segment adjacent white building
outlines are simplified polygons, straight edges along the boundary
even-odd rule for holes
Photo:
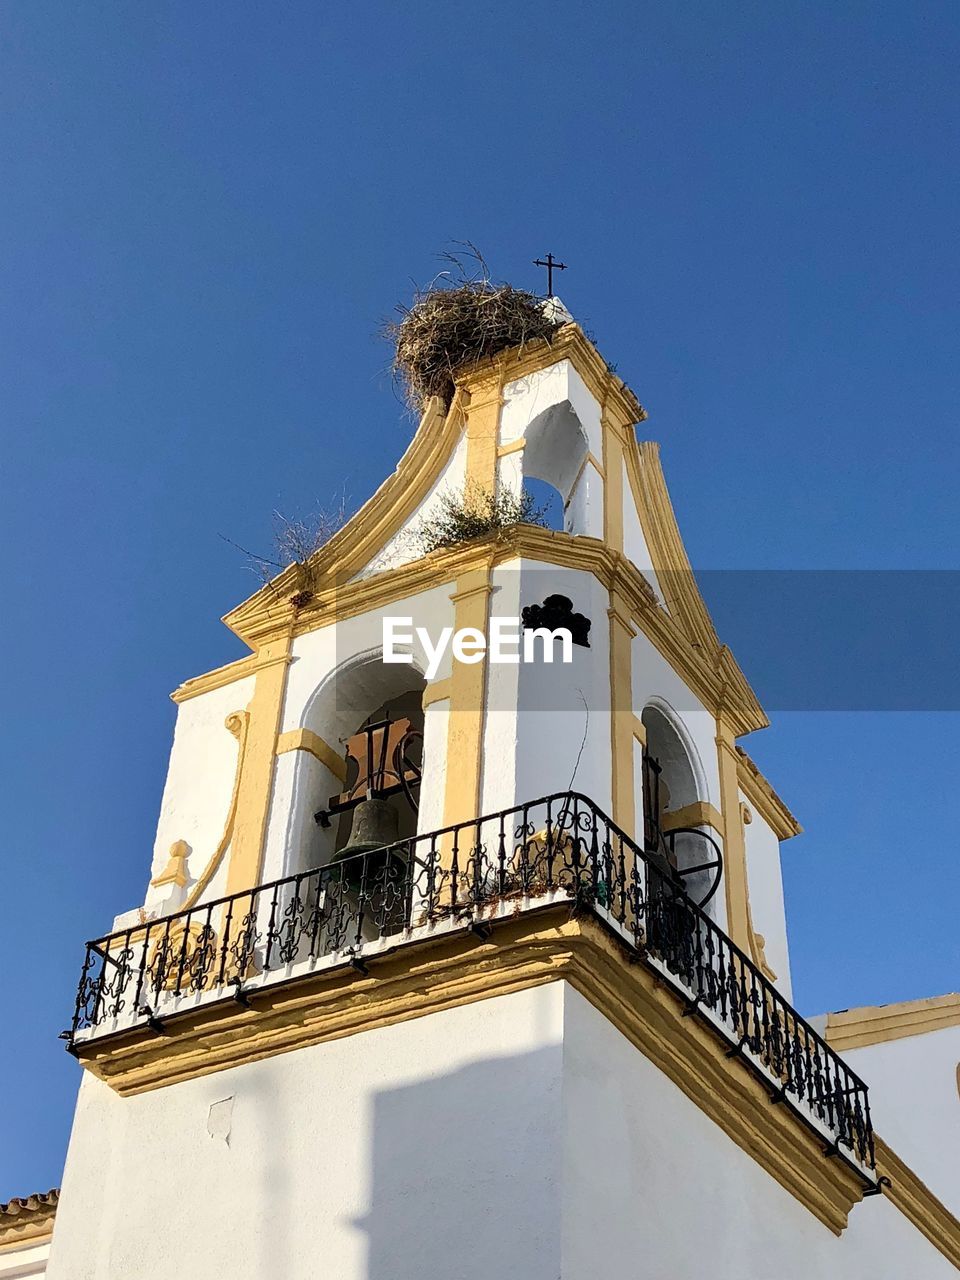
[[[806,1023],[793,1009],[778,846],[800,827],[739,743],[768,722],[744,676],[713,630],[674,521],[655,445],[636,443],[644,410],[574,323],[546,342],[500,353],[460,374],[451,404],[432,401],[394,475],[307,566],[294,566],[224,619],[252,650],[249,657],[189,681],[173,694],[179,713],[146,896],[87,952],[71,1049],[85,1068],[48,1263],[50,1280],[164,1280],[180,1271],[234,1279],[443,1280],[753,1277],[945,1277],[959,1265],[960,997]],[[382,662],[383,619],[400,616],[432,636],[512,618],[571,630],[572,661],[499,664],[446,657],[435,672],[415,632],[405,662]],[[426,553],[429,533],[450,494],[520,490],[533,477],[560,492],[564,527],[552,530],[518,524]],[[2,1267],[20,1255],[0,1216],[0,1275],[44,1274]]]

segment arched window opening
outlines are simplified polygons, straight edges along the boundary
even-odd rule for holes
[[[535,417],[526,429],[523,456],[523,483],[540,506],[542,495],[548,498],[548,527],[574,534],[586,532],[581,526],[583,505],[575,500],[584,472],[584,463],[588,454],[588,442],[580,421],[569,401],[565,400],[548,408]]]
[[[523,488],[530,496],[533,511],[539,515],[548,529],[555,531],[563,531],[565,523],[565,510],[562,495],[552,484],[535,477],[526,477]]]
[[[308,832],[296,871],[325,866],[341,855],[350,842],[354,812],[346,800],[366,798],[367,786],[361,786],[359,797],[353,797],[361,781],[361,765],[368,763],[361,745],[354,740],[355,754],[348,753],[349,741],[365,733],[365,728],[389,722],[391,728],[376,734],[375,773],[384,765],[392,774],[394,749],[401,736],[406,760],[402,778],[374,778],[371,790],[390,793],[379,797],[389,811],[375,829],[402,841],[416,832],[418,795],[415,780],[422,768],[423,694],[427,682],[414,665],[383,663],[379,650],[352,661],[333,672],[317,690],[304,715],[304,725],[343,758],[346,771],[341,779],[311,756],[304,759],[302,785],[298,790],[297,805]],[[386,744],[388,760],[380,761],[380,747]]]
[[[722,874],[722,856],[714,837],[705,826],[683,816],[682,811],[704,798],[690,752],[670,718],[659,707],[648,705],[641,716],[646,733],[643,767],[643,828],[645,849],[654,860],[662,859],[679,875],[690,898],[710,912]]]
[[[384,845],[416,836],[419,776],[422,771],[423,722],[422,685],[383,702],[371,712],[344,744],[351,743],[354,749],[347,757],[347,774],[340,796],[359,799],[359,804],[336,815],[337,825],[332,854],[334,859],[373,841]],[[364,809],[364,799],[376,797],[376,806]]]

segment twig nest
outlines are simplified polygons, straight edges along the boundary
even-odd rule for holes
[[[484,279],[460,283],[456,287],[434,288],[420,294],[398,322],[387,327],[395,343],[394,371],[402,384],[405,400],[414,411],[421,410],[429,396],[440,396],[448,406],[453,396],[455,371],[497,353],[539,339],[550,339],[563,321],[544,307],[542,298],[523,290]]]

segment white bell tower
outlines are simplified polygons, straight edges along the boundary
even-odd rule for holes
[[[487,1280],[491,1276],[608,1280],[634,1273],[641,1249],[651,1276],[878,1275],[894,1252],[902,1274],[948,1274],[885,1196],[875,1241],[846,1228],[850,1212],[882,1176],[864,1083],[792,1007],[778,844],[800,828],[737,741],[768,722],[730,651],[719,642],[682,546],[655,444],[637,442],[645,411],[576,324],[568,320],[551,336],[458,370],[451,400],[432,399],[394,473],[308,565],[295,565],[224,618],[250,656],[188,681],[173,694],[179,713],[146,899],[87,948],[70,1047],[85,1069],[49,1268],[53,1280],[164,1280],[181,1268],[243,1280],[328,1274],[350,1280]],[[555,488],[564,513],[561,530],[517,522],[425,552],[418,537],[458,495],[518,495],[532,479]],[[489,648],[437,648],[444,633],[489,637],[515,620],[518,661],[492,661]],[[545,660],[543,643],[523,662],[523,639],[540,627],[568,630],[570,662]],[[383,635],[399,619],[406,637],[386,662]]]

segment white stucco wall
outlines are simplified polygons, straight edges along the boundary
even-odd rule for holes
[[[85,1076],[70,1145],[48,1274],[54,1280],[165,1280],[174,1275],[230,1276],[231,1280],[305,1280],[328,1274],[340,1280],[622,1280],[626,1276],[674,1280],[944,1280],[955,1270],[884,1196],[860,1203],[839,1239],[773,1179],[572,988],[559,982],[292,1052],[124,1100],[91,1076]]]
[[[191,847],[186,869],[193,880],[202,874],[222,837],[230,806],[238,760],[239,746],[237,738],[225,727],[225,720],[231,713],[246,710],[253,692],[254,677],[247,677],[185,701],[179,705],[167,776],[163,793],[150,875],[151,880],[168,866],[170,846],[182,839]],[[170,902],[170,886],[147,889],[145,908],[162,912],[177,909],[178,901]],[[220,879],[215,879],[207,893],[208,898],[221,891]]]
[[[504,448],[525,438],[525,450],[503,456],[498,463],[498,483],[518,494],[527,478],[536,477],[554,485],[565,503],[564,528],[567,532],[599,538],[603,537],[603,480],[592,461],[583,462],[589,452],[595,460],[603,457],[600,405],[568,359],[505,385],[497,442]]]
[[[958,1089],[958,1065],[960,1061],[960,1026],[948,1028],[843,1052],[853,1069],[868,1082],[874,1127],[954,1214],[960,1217],[960,1093]]]
[[[444,494],[462,492],[464,485],[467,451],[466,437],[461,437],[451,456],[432,488],[403,526],[355,577],[363,578],[389,568],[394,568],[418,558],[422,554],[417,534],[426,526],[440,505]]]
[[[838,1238],[760,1167],[580,995],[568,987],[564,999],[562,1280],[620,1280],[633,1275],[658,1280],[825,1280],[932,1280],[956,1276],[954,1267],[882,1196],[855,1205],[846,1231]]]
[[[560,1270],[559,1176],[562,988],[553,984],[285,1054],[124,1100],[90,1075],[84,1078],[66,1168],[49,1273],[52,1280],[169,1280],[173,1276],[229,1277],[233,1280],[315,1280],[318,1275],[344,1280],[484,1280],[494,1277],[556,1280]]]
[[[521,571],[521,606],[539,604],[555,593],[571,599],[574,611],[590,619],[589,647],[572,645],[572,663],[561,663],[558,645],[553,663],[536,662],[519,667],[517,705],[516,800],[524,801],[571,788],[590,797],[605,813],[611,811],[611,761],[608,593],[590,573],[524,560]],[[495,768],[493,759],[487,761],[487,769]]]

